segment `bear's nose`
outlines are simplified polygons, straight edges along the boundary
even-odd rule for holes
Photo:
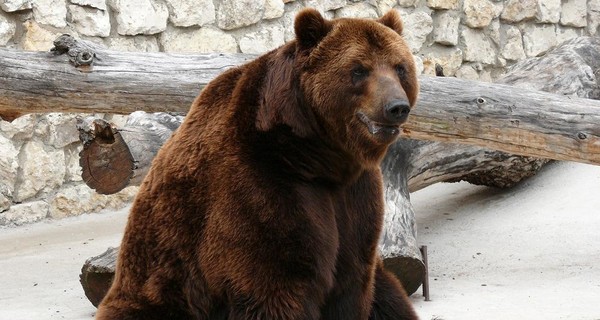
[[[388,121],[394,123],[402,123],[406,120],[408,116],[410,111],[410,107],[407,101],[401,99],[397,99],[391,101],[385,105],[384,110],[384,118]]]

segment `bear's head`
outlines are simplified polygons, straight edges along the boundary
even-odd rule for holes
[[[297,71],[299,75],[299,86],[306,105],[310,108],[321,129],[331,140],[339,144],[362,163],[368,165],[377,165],[389,146],[400,134],[400,125],[406,121],[410,110],[415,105],[419,89],[415,65],[410,49],[401,36],[403,24],[397,11],[392,10],[378,20],[352,19],[325,20],[315,9],[305,9],[297,15],[295,22]]]

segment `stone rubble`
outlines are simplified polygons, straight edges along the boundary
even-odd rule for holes
[[[24,50],[48,51],[58,36],[65,33],[101,44],[112,50],[129,51],[188,53],[235,52],[260,54],[273,49],[294,38],[293,24],[296,13],[306,6],[316,7],[326,18],[343,17],[378,18],[390,10],[398,10],[404,20],[404,37],[413,52],[418,71],[433,76],[436,63],[443,67],[445,75],[483,81],[492,81],[508,67],[522,59],[541,55],[567,39],[579,36],[600,36],[600,0],[594,0],[293,0],[0,0],[0,46]],[[51,217],[57,218],[95,211],[105,207],[119,207],[129,202],[135,193],[136,188],[129,188],[116,195],[101,197],[82,183],[78,154],[81,150],[74,124],[76,115],[60,114],[24,115],[10,123],[0,120],[0,226],[28,223]],[[112,121],[125,122],[125,116],[100,115]]]

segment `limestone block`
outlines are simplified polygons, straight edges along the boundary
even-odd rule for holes
[[[557,44],[557,40],[556,33],[554,25],[526,25],[523,30],[523,39],[525,52],[528,57],[532,57],[540,55],[546,52],[551,48]]]
[[[0,9],[4,10],[6,12],[11,12],[30,9],[32,8],[32,1],[30,0],[0,0]]]
[[[265,0],[222,0],[217,8],[217,26],[222,29],[226,30],[230,30],[254,24],[261,20],[265,7]]]
[[[569,0],[562,3],[562,8],[561,13],[560,24],[565,26],[580,27],[586,27],[587,23],[587,5],[586,0]]]
[[[414,55],[413,54],[413,58],[415,63],[417,74],[418,75],[423,74],[424,70],[424,66],[422,58],[418,56]]]
[[[32,140],[23,145],[18,158],[21,170],[19,170],[13,198],[15,202],[22,202],[34,196],[44,189],[52,189],[58,187],[63,183],[65,175],[65,156],[63,150],[47,150],[42,142],[36,140]]]
[[[469,65],[464,65],[459,68],[455,74],[456,77],[459,78],[471,80],[479,80],[479,74],[478,72],[473,66]]]
[[[460,16],[458,16],[458,12],[449,10],[442,10],[434,13],[433,18],[433,41],[445,45],[449,45],[453,46],[458,44]]]
[[[137,36],[111,36],[105,40],[105,45],[112,50],[120,51],[133,52],[156,52],[160,51],[158,43],[158,39],[154,36],[147,36],[139,35]]]
[[[436,52],[430,53],[424,56],[423,63],[424,68],[423,73],[429,75],[435,75],[435,68],[436,64],[441,65],[444,71],[444,76],[454,76],[457,71],[462,64],[463,60],[463,52],[458,48],[445,48],[444,50],[440,50]]]
[[[187,27],[195,25],[201,26],[215,22],[215,8],[212,0],[166,0],[170,12],[169,19],[175,26]]]
[[[590,35],[594,36],[595,35],[600,34],[600,1],[589,1],[588,4],[588,24],[587,31]]]
[[[508,0],[501,15],[502,19],[509,22],[519,22],[526,19],[530,19],[535,17],[537,13],[537,0]]]
[[[82,181],[82,170],[79,161],[80,159],[79,154],[82,149],[83,148],[81,144],[74,144],[69,146],[64,149],[65,155],[65,171],[66,169],[65,178],[65,182],[77,182]]]
[[[23,23],[24,30],[25,34],[21,37],[20,46],[23,50],[30,51],[47,51],[53,47],[53,42],[61,33],[47,30],[39,26],[34,20],[28,20]]]
[[[72,4],[76,4],[82,6],[90,7],[106,11],[107,9],[106,0],[69,0]]]
[[[386,13],[394,8],[398,2],[397,0],[373,0],[368,2],[370,3],[376,7],[377,12],[379,16],[383,16]]]
[[[0,134],[0,194],[4,196],[11,196],[14,190],[14,186],[16,183],[18,166],[18,158],[19,152],[18,150],[9,139]],[[0,205],[0,211],[2,211],[3,205]]]
[[[159,33],[166,29],[169,13],[167,5],[160,1],[152,0],[109,0],[108,4],[114,12],[117,25],[117,32],[121,35],[134,35],[143,34],[147,35]]]
[[[33,0],[33,16],[35,20],[39,23],[44,25],[48,25],[59,28],[63,28],[66,27],[66,19],[67,13],[66,4],[66,0]]]
[[[500,46],[500,23],[499,19],[494,19],[487,28],[487,33],[490,38],[496,46]]]
[[[199,29],[187,29],[170,28],[161,34],[159,40],[165,52],[192,53],[233,52],[238,52],[238,46],[234,37],[218,29],[207,27],[203,27]]]
[[[562,43],[563,42],[576,37],[581,36],[581,33],[582,29],[578,28],[565,27],[557,26],[556,29],[557,45]]]
[[[0,190],[0,213],[1,213],[8,210],[10,208],[11,204],[11,202],[7,196],[2,193],[2,190]],[[2,214],[0,214],[0,219],[2,219]],[[0,185],[0,189],[2,186],[3,185]],[[0,224],[1,226],[1,222]]]
[[[9,18],[9,16],[0,11],[0,46],[3,46],[7,44],[9,40],[11,40],[15,34],[16,28],[16,22]]]
[[[405,13],[405,11],[399,10],[404,24],[404,28],[403,35],[405,40],[411,49],[412,53],[417,53],[425,42],[427,37],[433,31],[433,21],[430,15],[424,12]]]
[[[522,36],[521,32],[518,28],[514,26],[507,25],[502,28],[501,34],[501,44],[500,46],[501,50],[500,55],[505,59],[514,61],[523,59],[526,57],[523,45]]]
[[[459,0],[427,0],[427,6],[433,9],[457,9],[459,4]]]
[[[547,23],[558,23],[560,19],[561,11],[561,0],[538,0],[537,9],[537,13],[536,18],[538,22]]]
[[[266,0],[265,3],[265,7],[263,15],[263,19],[274,19],[282,17],[285,11],[285,5],[283,1],[281,0]]]
[[[335,18],[361,18],[374,19],[378,18],[378,14],[376,9],[368,3],[364,2],[360,2],[351,4],[335,11]]]
[[[463,11],[465,15],[464,23],[468,26],[472,28],[482,28],[488,26],[494,17],[495,15],[495,7],[490,1],[486,0],[464,0],[463,7]]]
[[[89,7],[84,7],[77,5],[69,5],[68,7],[70,15],[69,16],[69,20],[74,26],[76,31],[80,34],[90,36],[109,37],[111,28],[109,15],[107,11]]]
[[[299,2],[293,2],[288,4],[287,4],[285,8],[285,12],[283,16],[280,20],[285,29],[285,41],[287,42],[295,39],[294,24],[295,17],[298,12],[304,8]]]
[[[37,121],[39,115],[33,114],[28,114],[17,118],[11,122],[3,121],[0,120],[0,131],[2,135],[11,140],[14,144],[30,139],[33,135],[34,128]]]
[[[485,35],[483,31],[468,28],[464,28],[461,33],[461,42],[463,45],[464,61],[479,62],[486,64],[495,64],[497,55],[495,47],[491,39]]]
[[[262,28],[260,30],[247,34],[240,39],[239,45],[241,52],[251,54],[262,54],[274,49],[284,44],[285,40],[284,28],[280,24],[276,24]]]
[[[344,7],[346,4],[346,0],[305,0],[304,3],[305,7],[312,7],[320,11],[320,12],[324,12],[332,10],[335,10]]]
[[[39,221],[47,217],[49,210],[49,204],[45,201],[39,200],[41,201],[36,201],[13,205],[6,211],[0,213],[0,226],[16,226]]]
[[[398,0],[398,3],[400,6],[405,8],[416,7],[417,1],[418,0]]]
[[[97,212],[103,209],[117,209],[123,207],[133,199],[138,189],[137,187],[128,187],[116,194],[110,195],[102,195],[97,193],[83,184],[77,184],[64,187],[56,193],[54,197],[49,202],[49,216],[53,218],[61,218],[78,215],[85,213]]]
[[[76,128],[77,119],[77,114],[57,113],[49,113],[41,116],[38,121],[34,130],[35,136],[38,140],[42,141],[47,145],[51,146],[57,149],[61,149],[70,144],[79,142],[78,136],[78,132]]]

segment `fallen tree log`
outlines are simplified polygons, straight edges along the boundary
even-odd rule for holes
[[[50,53],[12,51],[0,49],[0,115],[9,118],[17,114],[47,112],[96,112],[128,114],[137,110],[152,112],[164,111],[185,113],[201,88],[223,70],[247,61],[252,56],[232,54],[192,55],[177,55],[161,53],[122,53],[84,46],[83,50],[63,37],[56,41],[55,53],[68,52],[61,55]],[[600,164],[600,133],[597,124],[600,118],[600,102],[533,91],[511,86],[440,77],[420,77],[421,93],[418,105],[405,127],[404,135],[411,138],[470,144],[522,155]],[[88,57],[75,68],[69,61],[74,56]]]
[[[485,148],[455,144],[402,139],[391,148],[382,166],[386,180],[386,224],[380,248],[386,260],[387,267],[395,272],[403,281],[409,292],[415,291],[420,283],[423,268],[417,248],[414,215],[409,199],[408,191],[417,190],[435,182],[459,180],[473,180],[499,186],[509,186],[535,173],[545,160],[517,156]],[[114,134],[120,133],[131,148],[134,159],[145,158],[137,164],[131,176],[142,177],[151,157],[153,151],[136,151],[135,144],[131,141],[144,141],[149,150],[156,150],[180,122],[180,117],[164,114],[133,113],[124,128],[113,128],[106,122],[99,119],[87,119],[80,128],[85,137],[95,131],[104,133],[104,128],[110,128]],[[550,73],[555,77],[552,82],[543,82],[545,86],[551,85],[555,93],[573,94],[570,90],[576,87],[576,94],[589,97],[594,97],[592,93],[596,92],[597,84],[588,83],[574,87],[571,83],[583,83],[575,80],[586,77],[586,70],[580,70],[584,65],[580,63],[567,71],[550,67],[553,62],[552,53],[540,59],[530,59],[522,63],[529,66],[524,70],[518,65],[501,81],[539,89],[539,82],[535,83],[541,68],[545,73],[545,78]],[[582,42],[573,41],[571,46],[567,45],[561,48],[571,48],[588,47],[595,44],[584,37]],[[82,153],[82,163],[92,164],[94,159],[103,158],[97,154],[87,153]],[[101,192],[106,192],[103,185],[94,180],[94,187]],[[83,273],[94,272],[84,266]],[[134,185],[139,183],[139,179],[128,183]],[[85,266],[95,266],[93,260]],[[565,60],[565,52],[558,56]],[[578,61],[569,56],[568,61]],[[104,258],[99,263],[107,262]],[[98,125],[101,129],[93,129]]]

